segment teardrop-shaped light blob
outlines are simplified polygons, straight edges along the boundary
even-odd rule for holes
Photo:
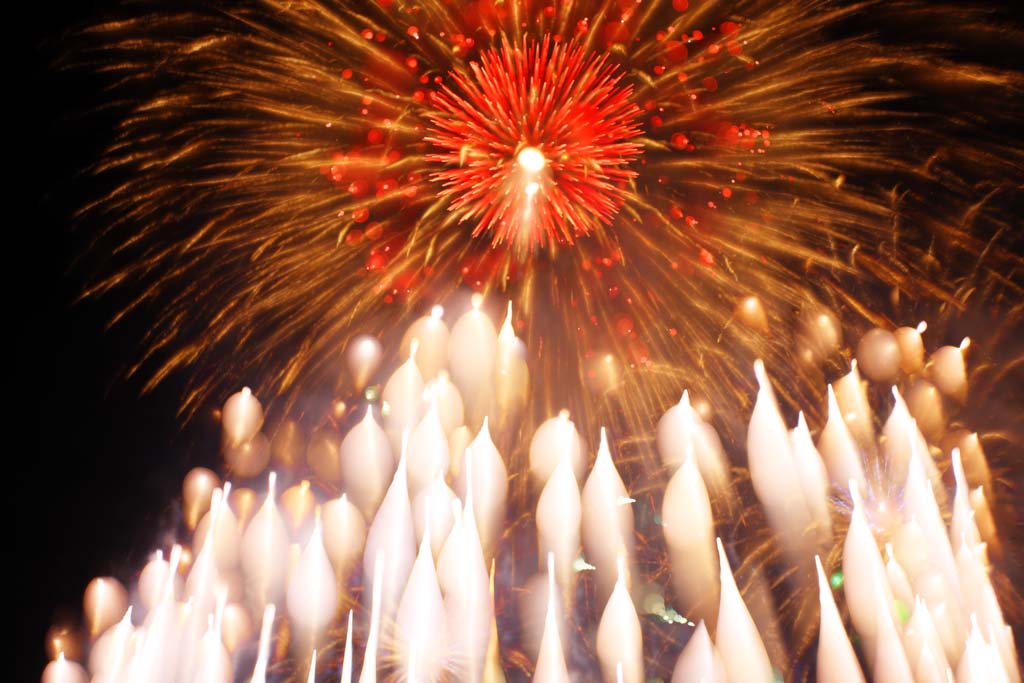
[[[860,447],[852,435],[842,414],[832,385],[828,386],[828,418],[819,438],[817,447],[824,460],[832,485],[840,490],[846,490],[850,480],[856,481],[861,490],[866,490],[867,484],[863,469]]]
[[[673,586],[681,604],[677,606],[689,614],[694,614],[705,620],[714,621],[719,600],[719,571],[713,518],[708,494],[692,455],[688,455],[667,485],[662,505],[662,524],[671,563]]]
[[[631,586],[628,578],[629,570],[633,565],[634,551],[634,518],[632,502],[612,459],[605,429],[602,428],[597,458],[584,486],[582,494],[582,534],[584,551],[589,563],[596,567],[599,603],[607,600],[619,579],[617,567],[619,557],[623,558],[626,564],[626,586]],[[623,663],[628,675],[629,664]]]
[[[547,419],[538,427],[533,436],[529,448],[529,458],[531,478],[535,486],[542,489],[565,454],[569,459],[571,468],[578,482],[584,476],[586,463],[581,438],[567,410],[561,410],[558,416]]]
[[[214,555],[218,572],[229,573],[237,569],[240,560],[241,534],[237,518],[228,504],[221,504],[216,515],[216,522],[214,532]],[[197,525],[193,538],[193,548],[202,548],[205,541],[206,534],[210,532],[213,515],[211,510],[206,513]],[[231,486],[230,482],[224,486],[222,500],[226,500],[230,494]]]
[[[460,392],[467,408],[467,424],[475,430],[482,422],[483,417],[492,413],[494,372],[498,340],[494,324],[480,308],[482,304],[482,295],[473,295],[471,309],[458,318],[451,330],[448,347],[449,372]]]
[[[581,543],[581,532],[582,504],[577,482],[572,470],[569,452],[564,452],[562,458],[544,487],[538,502],[536,516],[538,539],[539,557],[546,559],[551,556],[550,564],[557,584],[568,597],[575,583],[574,564],[579,554]]]
[[[790,431],[790,439],[798,480],[811,514],[812,526],[805,532],[819,548],[830,545],[832,540],[832,528],[829,507],[830,486],[827,472],[821,456],[815,447],[802,412],[798,416],[798,423],[796,428]]]
[[[383,347],[377,338],[368,334],[358,334],[351,339],[346,347],[345,356],[346,363],[354,385],[357,391],[362,391],[380,367],[383,357]]]
[[[230,396],[224,404],[221,417],[224,443],[225,447],[231,447],[246,443],[256,436],[263,424],[264,416],[262,405],[249,388],[245,387],[240,391]]]
[[[242,538],[241,563],[246,582],[246,592],[255,612],[260,612],[267,604],[279,602],[283,596],[288,565],[287,554],[289,543],[287,527],[275,501],[276,474],[270,473],[268,492],[263,504],[248,525]]]
[[[456,498],[451,505],[455,523],[444,545],[438,563],[438,576],[444,598],[448,629],[450,656],[453,670],[460,672],[460,680],[476,683],[484,679],[485,664],[494,616],[489,580],[472,506],[463,507]]]
[[[413,680],[411,672],[415,671],[418,677],[414,680],[439,681],[442,672],[447,638],[445,612],[431,547],[430,530],[431,522],[427,520],[425,533],[398,606],[395,622],[394,640],[400,668],[404,667],[409,674],[409,680]]]
[[[529,372],[526,360],[526,346],[515,334],[512,322],[512,305],[509,301],[506,317],[499,333],[496,356],[494,385],[495,389],[495,406],[499,433],[515,423],[527,401],[529,388]]]
[[[723,660],[730,683],[744,681],[752,683],[773,683],[775,678],[767,651],[750,614],[739,592],[720,538],[717,541],[720,571],[721,594],[716,633],[716,643]]]
[[[56,659],[48,663],[42,674],[41,683],[87,683],[89,679],[85,670],[80,664],[66,659],[62,651]]]
[[[415,320],[409,327],[402,338],[399,353],[403,357],[408,357],[414,340],[419,344],[416,354],[417,364],[420,368],[425,379],[430,380],[438,376],[439,372],[447,365],[450,332],[443,319],[444,309],[439,304],[431,309],[430,313]]]
[[[879,622],[884,619],[892,620],[892,615],[886,612],[878,613],[878,604],[893,605],[893,598],[875,538],[868,524],[864,511],[864,505],[857,482],[850,481],[850,487],[853,504],[850,523],[843,547],[842,566],[844,581],[844,591],[853,627],[865,645],[869,663],[875,662],[875,647],[879,630]]]
[[[405,458],[403,454],[391,484],[369,528],[364,555],[364,576],[375,576],[376,559],[380,550],[387,559],[382,573],[381,598],[381,617],[386,623],[392,619],[413,564],[416,550],[415,535],[407,484]],[[370,595],[372,590],[363,592]]]
[[[714,427],[704,420],[691,404],[688,391],[684,391],[679,402],[664,413],[658,422],[656,445],[663,464],[671,475],[681,464],[686,456],[687,450],[692,447],[695,460],[702,477],[712,497],[726,492],[729,484],[728,465],[720,439]]]
[[[835,603],[829,582],[825,575],[820,559],[817,555],[815,559],[818,577],[820,612],[819,639],[817,649],[817,680],[821,683],[864,683],[865,680]]]
[[[439,418],[443,432],[446,436],[450,436],[454,429],[463,424],[464,418],[464,404],[457,387],[451,382],[447,371],[440,371],[436,378],[427,383],[424,392],[428,402],[427,409],[429,409],[429,400],[433,399],[436,403]]]
[[[908,465],[915,450],[922,455],[921,461],[930,480],[941,490],[936,493],[945,501],[945,487],[930,455],[927,442],[918,427],[897,387],[893,387],[894,406],[883,427],[882,451],[885,457],[886,476],[891,487],[898,488],[908,477]]]
[[[363,553],[367,530],[365,521],[361,513],[347,498],[347,494],[343,494],[341,497],[327,502],[321,507],[321,520],[323,527],[323,544],[335,573],[338,584],[344,587],[352,569]]]
[[[899,327],[894,333],[900,352],[900,367],[905,374],[912,375],[920,372],[924,366],[924,347],[921,335],[927,328],[927,324],[922,321],[917,327]]]
[[[456,492],[464,502],[468,502],[469,486],[469,473],[472,472],[472,502],[482,544],[485,558],[492,558],[496,551],[498,542],[505,527],[506,507],[508,492],[508,475],[504,460],[494,444],[489,429],[489,421],[486,417],[479,432],[465,451],[463,460],[455,486]],[[464,462],[471,459],[471,463]]]
[[[345,491],[351,501],[362,513],[367,520],[371,520],[381,502],[394,475],[396,464],[390,444],[386,434],[373,417],[372,406],[367,406],[364,418],[349,431],[342,441],[339,450],[340,468]]]
[[[719,652],[712,642],[704,621],[700,620],[676,662],[673,672],[671,683],[691,683],[695,681],[702,681],[706,683],[728,683],[725,667]]]
[[[806,567],[814,546],[804,533],[815,525],[811,510],[804,496],[799,476],[793,476],[797,469],[788,431],[781,415],[763,363],[759,359],[753,367],[760,387],[749,423],[747,435],[748,466],[754,490],[764,509],[771,527],[782,540],[784,549],[792,564]]]
[[[409,495],[414,497],[432,483],[438,475],[443,476],[447,473],[449,466],[448,440],[439,419],[436,399],[431,398],[428,410],[409,436],[407,458]]]
[[[607,683],[639,683],[644,683],[644,675],[641,625],[626,583],[626,573],[625,557],[619,557],[617,564],[618,577],[601,617],[596,635],[596,648],[603,679]]]
[[[290,622],[297,638],[306,641],[312,648],[317,646],[333,619],[337,606],[338,596],[334,571],[324,547],[321,521],[318,517],[308,542],[303,550],[297,565],[292,572],[287,594],[287,611]]]
[[[846,423],[850,432],[862,450],[870,452],[875,446],[875,437],[872,412],[867,396],[866,383],[861,378],[857,362],[853,360],[850,372],[836,380],[832,385],[840,411],[839,413]]]
[[[389,439],[392,452],[399,452],[404,432],[413,430],[420,420],[424,385],[423,376],[415,361],[415,355],[418,344],[413,344],[409,358],[392,373],[385,385],[382,394],[384,405],[384,427]]]
[[[942,346],[930,355],[926,367],[926,372],[928,377],[941,392],[961,404],[967,403],[968,384],[965,359],[964,355],[970,344],[970,338],[965,338],[959,346]]]

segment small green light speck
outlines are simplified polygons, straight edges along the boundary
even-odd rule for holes
[[[895,598],[894,602],[897,614],[903,624],[907,623],[910,617],[910,609],[904,602]]]
[[[830,577],[829,582],[833,590],[837,590],[842,587],[844,581],[844,577],[842,571],[835,571]]]

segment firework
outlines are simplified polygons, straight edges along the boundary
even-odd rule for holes
[[[462,95],[446,88],[432,98],[439,113],[429,115],[437,131],[425,140],[446,151],[427,158],[455,168],[433,174],[445,187],[443,195],[454,197],[449,208],[460,215],[460,221],[475,224],[473,235],[492,232],[495,247],[505,242],[521,251],[547,243],[572,244],[578,236],[593,234],[609,223],[624,200],[626,183],[637,175],[627,167],[639,154],[640,146],[629,140],[639,135],[639,108],[630,100],[631,88],[617,86],[621,77],[607,62],[607,56],[586,56],[582,46],[551,45],[547,35],[542,43],[513,48],[506,44],[499,50],[481,54],[481,64],[471,63],[473,81],[454,75],[455,86]]]
[[[898,18],[883,4],[724,2],[688,7],[686,2],[330,3],[271,1],[174,11],[101,24],[85,32],[89,63],[112,75],[125,113],[117,138],[95,170],[115,186],[84,213],[111,226],[97,237],[93,253],[113,255],[87,296],[129,291],[134,299],[117,317],[158,311],[137,366],[151,386],[178,371],[191,378],[182,413],[201,414],[231,387],[250,381],[281,426],[268,436],[228,420],[224,457],[239,477],[273,465],[294,472],[307,460],[318,486],[354,480],[339,428],[360,396],[389,405],[383,436],[365,424],[375,475],[352,503],[365,515],[385,497],[404,433],[420,428],[418,384],[451,380],[465,401],[460,439],[470,440],[491,416],[495,442],[506,455],[513,539],[533,524],[527,505],[556,462],[526,444],[564,406],[588,439],[607,425],[630,496],[654,511],[665,487],[660,466],[680,457],[650,448],[656,418],[688,388],[678,414],[714,416],[723,441],[741,443],[751,402],[754,358],[786,381],[774,387],[784,411],[805,408],[804,432],[822,426],[836,449],[821,447],[839,489],[862,479],[867,511],[876,516],[899,492],[869,483],[906,480],[889,469],[911,459],[888,452],[853,465],[843,446],[878,452],[872,420],[825,419],[821,387],[849,367],[840,318],[848,332],[928,317],[937,339],[959,311],[980,303],[1002,309],[1021,297],[1020,258],[1013,250],[1013,214],[999,197],[1021,185],[1022,154],[988,134],[1016,120],[1021,75],[968,62],[943,48],[885,44],[863,16],[885,23],[918,19],[944,38],[988,24],[978,14],[947,15],[917,4],[901,5]],[[775,597],[797,561],[776,548],[801,552],[777,489],[794,481],[766,483],[764,461],[751,447],[733,506],[717,513],[743,558],[770,571],[750,584]],[[908,328],[864,338],[864,371],[875,382],[914,376],[905,393],[927,436],[937,443],[957,401],[946,374],[924,377],[902,345],[915,341]],[[461,307],[469,290],[513,305],[504,329],[479,347],[473,332],[493,325],[485,311],[430,349],[430,315],[402,342],[396,323],[444,301]],[[777,605],[797,627],[772,662],[798,671],[808,646],[807,589]],[[644,579],[669,584],[650,519],[642,522]],[[410,451],[409,486],[429,490],[440,451]],[[836,405],[876,406],[889,398],[862,395],[856,369],[835,387]],[[709,490],[729,488],[728,464],[710,457],[696,463]],[[394,383],[370,384],[382,357],[406,366]],[[564,589],[576,559],[556,551],[552,571]],[[272,583],[287,571],[282,551],[271,568],[249,569]],[[345,346],[364,372],[350,383],[343,368]],[[553,551],[569,542],[555,525],[540,543]],[[669,636],[654,640],[654,663],[680,643]],[[603,561],[600,594],[613,593],[616,581]],[[288,538],[267,514],[261,521],[283,547]],[[354,330],[371,332],[380,342],[349,345]],[[792,437],[795,468],[810,438]],[[421,342],[422,366],[408,359],[413,336]],[[309,486],[288,498],[312,506]],[[587,472],[581,445],[572,476]],[[397,583],[380,599],[400,605]],[[705,538],[708,563],[724,566]],[[133,90],[144,80],[148,96],[137,103]],[[406,660],[433,665],[406,648]],[[990,335],[996,343],[1014,320]],[[661,609],[666,624],[681,615]],[[450,362],[451,378],[435,373]]]
[[[153,383],[184,367],[192,383],[182,409],[191,414],[227,379],[260,377],[260,395],[294,399],[296,386],[333,388],[340,370],[336,355],[353,325],[388,336],[388,321],[445,300],[462,286],[512,299],[537,372],[552,378],[537,417],[566,405],[593,430],[626,405],[627,422],[653,413],[684,381],[695,397],[728,406],[744,400],[754,356],[777,368],[788,362],[793,312],[886,322],[887,297],[917,300],[918,317],[1020,294],[1019,262],[1007,248],[1012,216],[994,196],[1019,182],[1020,151],[991,143],[983,132],[1011,120],[1020,75],[955,61],[944,51],[885,45],[861,36],[859,16],[892,17],[883,5],[682,3],[331,3],[270,1],[216,9],[182,10],[103,24],[88,31],[95,65],[116,77],[127,99],[142,78],[154,95],[128,107],[116,141],[96,170],[124,180],[89,211],[110,225],[94,247],[118,255],[89,295],[122,288],[138,294],[122,315],[141,308],[158,312],[137,367]],[[955,18],[910,5],[899,13],[940,30]],[[754,296],[764,321],[753,329],[737,306]],[[835,342],[814,350],[807,353],[838,371]],[[959,35],[981,19],[967,12],[954,20]],[[572,397],[558,388],[589,385],[597,396]],[[614,386],[623,398],[603,412],[604,396]],[[229,376],[222,371],[226,354],[234,358]],[[953,92],[959,111],[945,111]]]
[[[268,458],[237,446],[266,440],[264,407],[248,388],[231,395],[221,410],[222,446],[233,481],[225,484],[210,470],[192,470],[183,483],[184,532],[193,532],[189,550],[180,545],[158,552],[138,576],[132,599],[114,578],[95,579],[84,592],[93,680],[315,681],[362,660],[362,680],[570,680],[645,681],[648,677],[750,681],[852,678],[876,680],[929,680],[949,669],[965,680],[1019,680],[1012,632],[1004,615],[1017,606],[1012,595],[997,598],[999,535],[985,491],[992,481],[988,463],[975,438],[949,431],[954,490],[951,503],[943,477],[947,418],[927,438],[917,429],[943,410],[954,414],[968,389],[964,346],[938,348],[922,363],[915,344],[907,344],[878,388],[891,387],[894,403],[879,436],[870,413],[864,442],[857,405],[868,395],[858,376],[830,387],[829,422],[815,443],[802,416],[793,430],[787,429],[762,362],[753,368],[760,385],[744,448],[720,439],[711,422],[684,399],[662,415],[655,446],[665,466],[637,473],[619,453],[638,434],[614,441],[603,429],[594,459],[565,412],[538,427],[523,459],[518,428],[509,451],[485,422],[469,443],[461,439],[461,393],[471,393],[476,359],[454,354],[427,383],[413,358],[374,379],[390,388],[377,411],[378,392],[358,393],[376,357],[349,353],[348,407],[339,408],[318,431],[341,428],[346,433],[327,447],[310,442],[304,461],[285,455],[278,436],[266,496],[255,509]],[[463,330],[472,329],[478,349],[497,336],[472,307],[446,335],[425,336],[425,358],[440,337],[456,348]],[[859,363],[876,371],[892,360],[888,334],[876,328],[857,344]],[[924,384],[937,390],[907,406],[899,390]],[[72,675],[79,665],[57,658],[48,676]],[[388,432],[401,426],[400,458],[393,457]],[[509,484],[529,478],[534,485],[517,493]],[[748,468],[729,467],[745,449]],[[454,388],[445,370],[464,378]],[[510,380],[498,370],[493,387]],[[435,311],[433,324],[448,328]]]

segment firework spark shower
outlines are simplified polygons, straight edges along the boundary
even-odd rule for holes
[[[124,340],[95,380],[159,405],[159,417],[137,425],[109,416],[84,433],[153,451],[144,434],[181,432],[174,448],[122,468],[171,507],[135,535],[133,560],[113,559],[87,575],[118,577],[89,585],[83,617],[60,615],[46,640],[59,683],[78,680],[77,660],[99,681],[116,661],[130,677],[251,681],[332,680],[377,659],[382,677],[470,680],[686,680],[701,673],[733,679],[830,680],[823,672],[864,673],[867,680],[926,680],[948,667],[960,682],[1007,672],[1020,623],[1019,460],[1022,267],[1020,213],[1024,166],[1019,58],[1020,24],[992,9],[923,3],[731,1],[265,2],[124,5],[76,22],[60,41],[47,76],[100,89],[64,105],[78,121],[101,120],[77,162],[54,224],[76,227],[71,268],[59,261],[77,308],[112,324],[92,338]],[[107,485],[86,479],[81,492],[45,525],[53,535]],[[125,508],[102,526],[115,536],[130,526]],[[153,616],[185,609],[178,628]],[[171,498],[187,468],[182,500]]]

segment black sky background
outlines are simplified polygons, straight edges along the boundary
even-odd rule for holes
[[[140,395],[141,381],[124,378],[126,368],[138,356],[138,343],[145,331],[146,311],[109,330],[106,323],[119,307],[117,296],[75,304],[89,268],[73,267],[95,226],[74,225],[73,212],[98,194],[94,180],[84,171],[110,140],[115,117],[97,110],[104,81],[85,72],[56,69],[55,62],[68,51],[67,32],[106,15],[118,4],[109,0],[83,2],[37,2],[27,4],[28,18],[8,26],[17,47],[7,70],[17,77],[7,100],[8,112],[25,119],[20,125],[8,124],[13,149],[5,167],[17,178],[4,217],[10,284],[8,299],[14,303],[10,328],[17,332],[6,361],[15,371],[8,374],[8,397],[25,410],[23,416],[8,421],[6,461],[17,467],[13,498],[15,546],[8,563],[16,569],[7,590],[17,593],[15,659],[16,681],[38,681],[45,662],[44,633],[50,623],[78,616],[83,588],[93,576],[112,575],[127,581],[159,540],[153,534],[174,524],[174,502],[183,475],[192,465],[217,463],[212,426],[200,421],[183,430],[175,412],[182,389],[181,378],[173,377],[148,395]],[[994,47],[990,59],[1020,61],[1022,50],[1020,45]],[[1008,144],[1023,144],[1024,131],[1008,132]]]
[[[95,225],[75,224],[74,212],[98,192],[95,182],[85,171],[111,139],[115,118],[98,110],[104,81],[88,74],[55,66],[69,52],[69,32],[110,13],[117,3],[106,0],[87,2],[28,3],[29,21],[18,25],[15,39],[25,47],[14,58],[29,61],[13,68],[26,80],[15,109],[26,108],[27,120],[15,134],[15,147],[27,147],[12,168],[26,164],[24,192],[12,202],[28,209],[7,226],[13,239],[28,241],[24,248],[11,248],[12,299],[17,305],[17,342],[8,360],[15,370],[10,397],[24,403],[26,418],[10,422],[8,461],[18,467],[13,500],[16,550],[12,555],[17,606],[14,681],[38,681],[45,663],[44,634],[50,623],[78,618],[83,588],[94,576],[111,575],[127,581],[159,542],[157,530],[174,528],[174,503],[184,473],[195,464],[216,464],[217,456],[202,422],[183,431],[174,413],[183,387],[176,377],[147,395],[141,395],[141,381],[124,378],[129,364],[138,357],[138,343],[145,331],[145,312],[109,329],[107,323],[120,305],[116,298],[76,303],[90,269],[76,265]]]

